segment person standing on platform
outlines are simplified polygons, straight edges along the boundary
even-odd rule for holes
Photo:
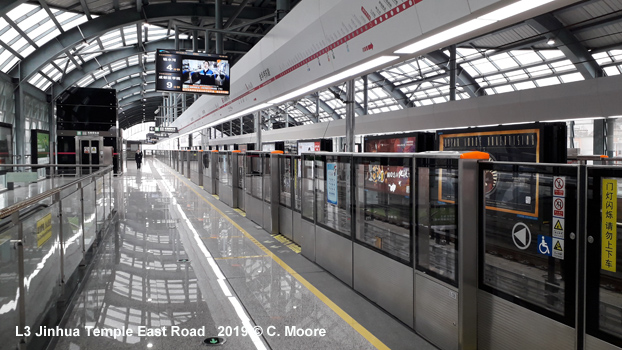
[[[136,150],[135,159],[137,165],[137,169],[140,169],[141,167],[141,166],[143,155],[142,150],[141,152],[140,148]]]

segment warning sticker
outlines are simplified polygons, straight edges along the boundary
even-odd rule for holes
[[[565,197],[565,188],[566,184],[565,182],[566,178],[564,177],[554,177],[554,183],[553,181],[554,186],[553,191],[553,195],[556,196]]]
[[[562,239],[553,238],[552,243],[553,244],[552,257],[558,259],[564,260],[564,240]]]
[[[565,218],[565,198],[555,197],[554,196],[553,203],[553,215],[554,217]]]
[[[552,235],[555,239],[556,238],[564,239],[564,235],[565,219],[561,218],[553,218],[553,224]]]

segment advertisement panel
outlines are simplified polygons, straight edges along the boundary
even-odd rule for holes
[[[45,133],[37,133],[37,164],[50,164],[49,157],[50,151],[49,134]]]
[[[327,202],[333,204],[338,205],[337,184],[337,163],[327,163],[327,176],[326,174],[327,182]]]
[[[227,56],[158,49],[156,53],[156,91],[181,92],[226,95],[230,95],[230,66]]]
[[[412,136],[413,137],[401,137],[381,139],[370,139],[372,140],[365,139],[364,152],[371,153],[406,153],[417,152],[416,147],[416,137]]]
[[[376,191],[389,193],[408,197],[410,194],[410,171],[409,167],[399,166],[386,166],[374,164],[369,164],[366,169],[365,186],[366,189],[372,189]]]
[[[319,141],[312,141],[308,142],[299,142],[298,145],[298,155],[300,155],[303,153],[318,152],[321,150],[320,143]]]

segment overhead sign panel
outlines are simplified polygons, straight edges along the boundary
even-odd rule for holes
[[[178,133],[178,128],[176,127],[156,127],[150,126],[149,129],[150,132],[169,133]]]
[[[228,57],[224,55],[217,55],[158,49],[156,52],[156,90],[168,92],[183,92],[209,94],[224,95],[230,95],[230,67]]]

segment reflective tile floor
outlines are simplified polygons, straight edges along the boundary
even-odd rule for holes
[[[435,349],[409,329],[358,295],[322,269],[250,222],[157,160],[148,160],[139,171],[130,161],[125,175],[115,179],[119,195],[117,208],[119,217],[117,232],[108,235],[102,245],[91,274],[82,291],[75,299],[73,309],[64,328],[78,331],[81,335],[57,337],[55,349],[83,350],[88,349],[203,349],[205,340],[210,337],[221,337],[225,342],[218,348],[239,349],[366,349],[381,348],[404,349]]]

